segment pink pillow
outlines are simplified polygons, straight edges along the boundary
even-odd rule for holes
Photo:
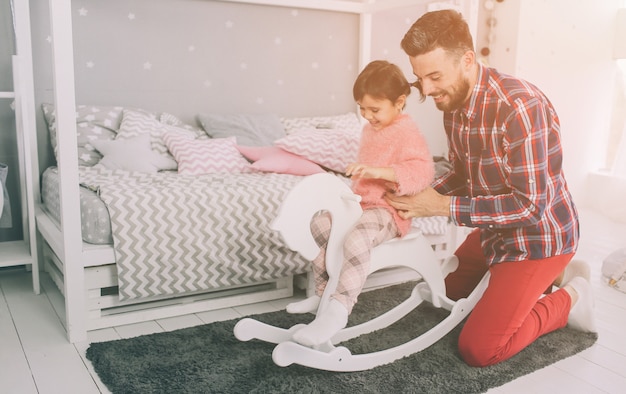
[[[238,144],[237,148],[242,155],[248,159],[254,162],[250,168],[264,172],[270,172],[305,176],[317,173],[325,172],[320,166],[302,157],[273,146],[262,147],[240,146]]]
[[[348,164],[356,161],[359,146],[360,132],[339,130],[330,130],[304,129],[275,141],[274,145],[287,151],[300,156],[329,169],[337,172],[344,173]]]
[[[245,158],[241,156],[236,147],[236,137],[212,139],[198,139],[186,134],[175,132],[166,132],[161,134],[166,146],[178,163],[178,174],[197,175],[211,173],[247,173],[252,172],[249,164]]]

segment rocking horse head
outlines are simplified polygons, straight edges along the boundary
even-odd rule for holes
[[[329,173],[320,173],[306,177],[297,184],[293,188],[287,195],[280,208],[277,216],[271,224],[272,229],[278,231],[289,248],[300,253],[308,260],[313,260],[320,251],[311,234],[310,227],[311,218],[318,212],[324,210],[330,212],[332,219],[333,232],[342,233],[352,227],[362,212],[359,202],[361,197],[354,194],[346,183],[336,176]]]

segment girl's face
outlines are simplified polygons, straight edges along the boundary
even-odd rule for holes
[[[403,95],[398,98],[395,103],[388,99],[376,99],[367,94],[366,93],[361,100],[356,102],[359,106],[361,116],[369,122],[375,130],[380,130],[391,124],[397,116],[401,114],[406,97]]]

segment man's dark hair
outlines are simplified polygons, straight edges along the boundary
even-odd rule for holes
[[[405,35],[401,42],[401,46],[408,56],[413,57],[427,53],[437,48],[441,48],[448,52],[456,54],[459,58],[468,51],[474,51],[473,40],[468,25],[459,12],[452,10],[441,10],[427,13],[420,17],[410,28]]]

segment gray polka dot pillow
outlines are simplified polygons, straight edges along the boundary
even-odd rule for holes
[[[78,152],[78,163],[82,166],[92,166],[98,163],[102,157],[98,151],[91,145],[91,141],[101,139],[106,140],[110,140],[114,139],[121,123],[123,111],[123,107],[111,106],[100,106],[78,105],[76,109],[77,138]],[[42,106],[43,113],[50,133],[51,144],[54,151],[55,157],[58,160],[56,112],[53,104],[44,103]]]

